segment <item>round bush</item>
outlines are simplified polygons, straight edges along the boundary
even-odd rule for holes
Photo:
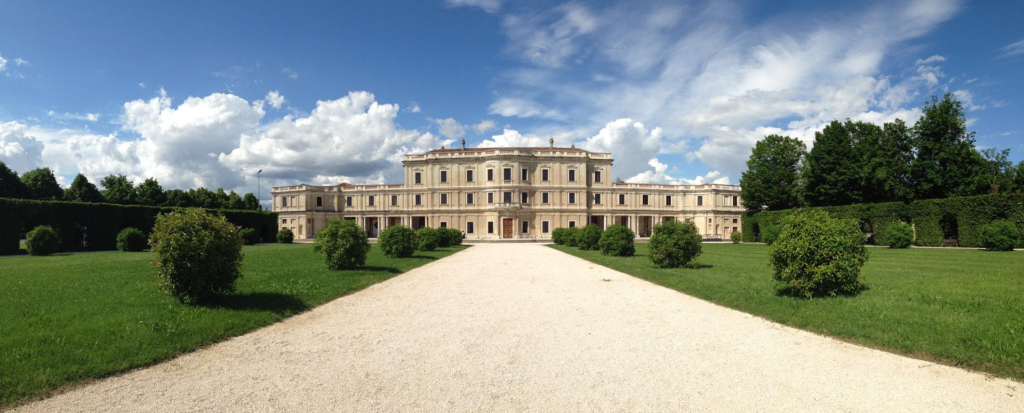
[[[895,222],[882,228],[881,233],[875,236],[875,240],[881,245],[886,245],[892,248],[907,248],[911,245],[913,238],[913,229],[909,224],[902,222]]]
[[[568,228],[557,228],[552,231],[552,240],[555,244],[562,245],[566,244],[571,233]]]
[[[255,229],[251,228],[243,228],[239,233],[243,241],[244,245],[254,245],[258,244],[261,240],[260,236]]]
[[[393,258],[404,258],[411,257],[415,251],[417,246],[416,241],[416,234],[410,227],[403,225],[395,225],[387,228],[380,234],[378,244],[382,252],[387,256]]]
[[[438,230],[428,227],[420,228],[416,233],[417,249],[421,251],[433,251],[440,245]]]
[[[602,236],[603,230],[598,224],[589,224],[581,231],[577,245],[581,250],[595,250],[599,249],[599,242]]]
[[[673,220],[655,226],[649,245],[651,261],[656,265],[663,268],[677,268],[688,264],[702,253],[702,238],[694,224],[690,222],[680,223]]]
[[[776,224],[771,226],[766,226],[762,231],[762,242],[763,242],[769,245],[773,244],[778,237],[780,232],[780,228]]]
[[[315,237],[314,251],[323,254],[326,267],[331,270],[351,270],[364,265],[370,246],[366,232],[362,229],[352,220],[329,219],[325,226]]]
[[[51,226],[42,225],[35,228],[26,234],[26,246],[29,254],[35,256],[44,256],[51,255],[57,252],[59,248],[60,242],[57,232]]]
[[[573,227],[571,228],[565,228],[565,241],[564,245],[571,247],[577,247],[581,237],[582,231],[579,227]]]
[[[294,239],[294,234],[289,228],[285,228],[281,230],[276,234],[276,239],[278,243],[288,244],[293,243]]]
[[[981,237],[982,244],[987,251],[1012,251],[1019,241],[1021,235],[1019,230],[1011,221],[1005,220],[998,220],[983,226]]]
[[[731,233],[730,234],[730,239],[732,243],[737,244],[741,243],[742,239],[742,233],[740,232],[733,232]]]
[[[635,252],[635,248],[634,241],[635,235],[632,230],[625,226],[619,225],[611,225],[602,234],[598,243],[598,246],[602,254],[614,256],[633,256]]]
[[[184,303],[204,302],[217,296],[234,291],[235,282],[242,277],[240,266],[242,259],[241,247],[242,241],[237,228],[220,215],[214,216],[197,207],[158,216],[149,241],[155,256],[153,264],[157,269],[161,289]]]
[[[122,230],[117,236],[116,241],[116,245],[117,249],[123,252],[142,252],[147,245],[147,239],[143,232],[135,228],[127,227]]]
[[[463,239],[463,235],[461,230],[454,228],[447,228],[445,232],[447,239],[447,246],[457,246],[462,244]]]
[[[865,245],[866,238],[856,221],[835,218],[823,211],[811,210],[798,212],[783,219],[778,239],[769,248],[769,259],[774,271],[774,280],[785,283],[797,295],[810,298],[816,296],[835,296],[842,293],[854,293],[860,290],[859,273],[869,256]]]

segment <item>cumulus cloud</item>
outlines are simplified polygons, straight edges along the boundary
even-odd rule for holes
[[[627,179],[626,182],[633,183],[650,183],[680,185],[700,185],[708,183],[729,185],[730,181],[729,177],[724,175],[718,171],[711,171],[702,176],[698,176],[692,179],[682,178],[674,178],[667,173],[669,166],[654,158],[647,163],[652,169],[642,172]]]
[[[649,131],[643,123],[627,118],[621,118],[608,123],[595,135],[587,139],[578,146],[584,149],[599,152],[608,152],[613,154],[617,162],[616,173],[627,177],[638,172],[643,166],[646,161],[656,156],[662,145],[662,130],[659,126]]]
[[[272,107],[276,109],[280,109],[282,105],[285,101],[284,97],[277,91],[270,91],[266,96],[264,100]]]
[[[478,147],[490,148],[493,147],[533,147],[548,146],[548,138],[536,135],[529,135],[525,136],[515,130],[505,129],[501,135],[495,135],[488,139],[481,142]]]
[[[471,128],[479,133],[485,133],[489,131],[497,128],[497,123],[492,120],[485,120],[473,125]]]
[[[466,127],[460,124],[454,118],[448,118],[446,119],[433,119],[433,121],[437,126],[440,134],[447,138],[454,139],[458,139],[466,135]]]
[[[42,155],[44,144],[39,140],[26,134],[26,125],[16,122],[0,123],[0,161],[4,162],[9,168],[17,172],[22,173],[43,166]]]
[[[446,0],[446,4],[450,7],[454,7],[469,6],[478,7],[489,13],[497,13],[500,9],[502,4],[501,0]]]

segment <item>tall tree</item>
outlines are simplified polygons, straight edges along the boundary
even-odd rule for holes
[[[23,198],[28,196],[28,191],[21,179],[19,178],[17,173],[7,167],[6,164],[0,161],[0,198]]]
[[[1011,190],[1014,192],[1024,192],[1024,161],[1020,161],[1014,168],[1013,173],[1013,178],[1014,188]]]
[[[260,205],[258,199],[251,193],[247,193],[243,198],[243,202],[246,210],[260,210]]]
[[[165,191],[165,206],[178,207],[192,207],[196,206],[193,201],[188,192],[178,189],[173,189]]]
[[[858,143],[856,139],[858,127],[866,129],[863,125],[856,125],[849,120],[845,123],[834,120],[821,131],[816,133],[813,147],[807,155],[807,167],[803,178],[806,185],[805,195],[809,204],[813,206],[846,205],[863,201],[861,181],[862,171],[860,164],[862,159],[854,148]]]
[[[123,175],[109,175],[102,180],[101,185],[105,188],[102,192],[106,202],[125,205],[132,205],[136,203],[134,185]]]
[[[879,133],[862,133],[858,148],[863,160],[861,164],[862,174],[862,182],[861,187],[865,203],[889,202],[909,202],[913,197],[910,178],[910,167],[914,157],[913,141],[910,129],[903,120],[897,119],[893,122],[885,123]],[[860,128],[864,131],[870,128]]]
[[[1009,160],[1010,149],[1006,149],[1001,151],[996,148],[986,148],[981,152],[986,162],[986,180],[992,194],[1001,192],[999,190],[1008,191],[1012,191],[1014,186],[1014,170],[1012,161]]]
[[[143,205],[156,206],[163,205],[166,201],[166,196],[164,191],[155,178],[148,178],[136,188],[136,200],[138,204]]]
[[[214,194],[215,198],[215,202],[213,206],[210,206],[210,208],[228,208],[228,204],[229,200],[228,195],[222,188],[218,188]]]
[[[83,174],[79,173],[68,188],[64,192],[64,200],[71,201],[93,203],[99,203],[104,202],[104,198],[95,185],[90,182]]]
[[[207,189],[202,187],[195,189],[190,189],[188,193],[192,201],[193,206],[212,209],[219,207],[216,195]]]
[[[52,171],[48,168],[40,168],[26,172],[22,175],[21,179],[28,191],[28,196],[33,199],[42,200],[62,200],[64,192],[58,183]]]
[[[916,157],[911,166],[911,174],[917,199],[926,199],[973,195],[986,192],[989,188],[979,187],[979,176],[986,176],[984,159],[974,148],[974,132],[968,132],[963,107],[951,94],[946,94],[941,100],[934,96],[930,101],[925,103],[922,116],[913,129],[916,151]]]
[[[745,208],[749,211],[774,210],[786,209],[800,206],[802,202],[802,189],[801,172],[806,154],[806,146],[797,139],[776,135],[768,135],[756,144],[747,162],[747,171],[743,173],[740,180],[742,201]]]
[[[228,209],[237,210],[241,210],[245,209],[244,204],[242,198],[238,194],[232,191],[228,195],[228,199],[226,204],[224,207]]]

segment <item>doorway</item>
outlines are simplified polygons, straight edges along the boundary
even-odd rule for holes
[[[513,231],[514,227],[513,223],[513,219],[505,218],[503,221],[503,225],[502,238],[512,238]]]

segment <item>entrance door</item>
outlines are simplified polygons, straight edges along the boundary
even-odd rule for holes
[[[512,238],[513,230],[513,219],[503,219],[503,227],[502,238]]]

